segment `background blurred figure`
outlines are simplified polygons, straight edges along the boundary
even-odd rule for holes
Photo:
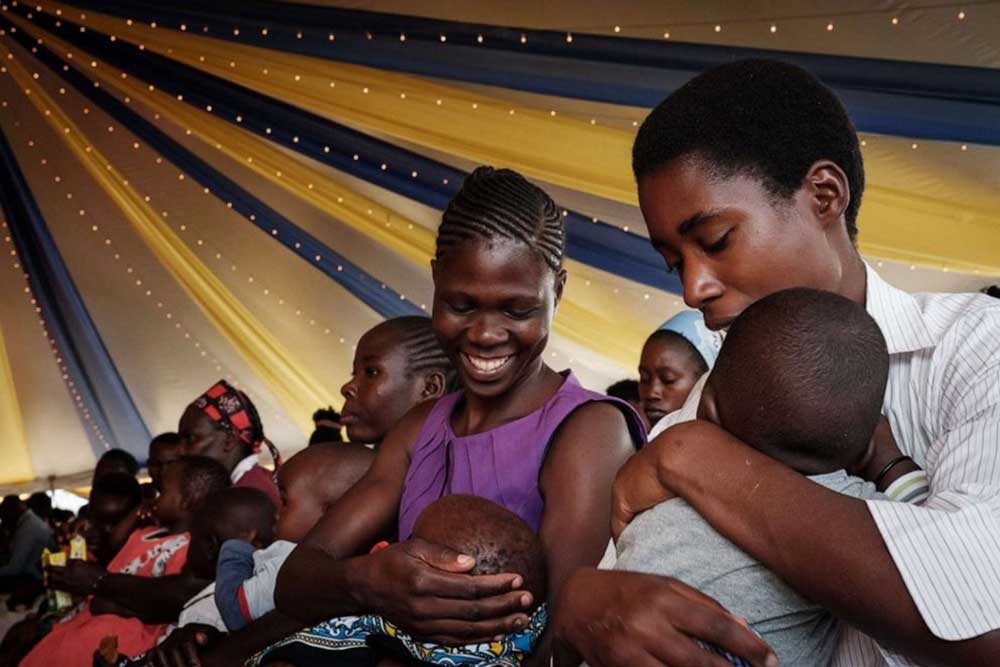
[[[320,443],[335,442],[344,442],[341,431],[340,414],[331,406],[316,410],[312,417],[315,427],[315,429],[310,438],[308,444],[312,445]]]
[[[147,467],[153,486],[158,494],[162,492],[162,470],[164,465],[179,458],[183,453],[183,440],[179,434],[174,432],[165,432],[154,437],[150,442]]]
[[[648,431],[651,425],[645,415],[640,397],[638,380],[630,379],[623,379],[611,385],[607,388],[605,393],[609,396],[614,397],[627,402],[634,408],[643,420]]]
[[[710,331],[705,325],[701,313],[696,311],[684,311],[671,318],[649,336],[643,348],[639,366],[639,391],[643,412],[652,428],[663,417],[681,407],[696,384],[711,368],[721,348],[722,338],[720,334]]]
[[[109,450],[102,455],[95,467],[93,478],[95,480],[104,475],[113,472],[121,472],[135,477],[139,471],[139,466],[138,462],[133,455],[122,449],[115,448]]]

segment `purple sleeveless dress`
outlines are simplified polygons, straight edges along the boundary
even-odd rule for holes
[[[539,477],[547,449],[557,428],[575,409],[589,402],[609,402],[620,408],[625,416],[634,445],[638,449],[646,440],[645,428],[635,410],[625,402],[583,388],[570,371],[563,371],[563,385],[538,409],[526,416],[486,432],[460,437],[454,434],[450,421],[451,415],[463,396],[462,391],[440,398],[431,411],[414,445],[401,499],[398,520],[399,540],[408,539],[417,518],[426,507],[443,496],[460,493],[479,496],[495,502],[517,514],[535,531],[539,530],[544,503],[539,490]]]

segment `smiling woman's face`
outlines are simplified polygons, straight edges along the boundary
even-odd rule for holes
[[[433,325],[446,353],[458,370],[464,386],[471,393],[485,397],[502,395],[539,366],[564,281],[564,274],[553,271],[537,253],[523,243],[506,239],[489,240],[473,237],[452,248],[434,264],[434,296]]]
[[[801,189],[787,201],[778,200],[757,178],[746,175],[720,176],[712,173],[697,157],[672,161],[639,181],[639,201],[652,243],[671,269],[677,271],[681,280],[686,304],[703,312],[707,327],[717,330],[724,328],[751,303],[774,292],[791,287],[807,287],[836,291],[840,277],[840,266],[825,229],[812,213],[809,194]]]

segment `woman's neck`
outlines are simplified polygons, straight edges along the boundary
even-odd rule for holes
[[[540,356],[534,368],[527,372],[501,395],[490,397],[485,397],[465,392],[463,403],[457,412],[452,415],[452,427],[457,435],[470,435],[487,431],[528,415],[542,406],[562,385],[563,377],[545,365]]]

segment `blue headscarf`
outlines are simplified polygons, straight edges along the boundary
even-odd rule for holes
[[[673,316],[660,326],[658,330],[670,331],[679,335],[692,344],[701,355],[709,369],[713,367],[722,345],[722,336],[718,333],[710,330],[706,327],[702,313],[695,310],[685,310]]]

